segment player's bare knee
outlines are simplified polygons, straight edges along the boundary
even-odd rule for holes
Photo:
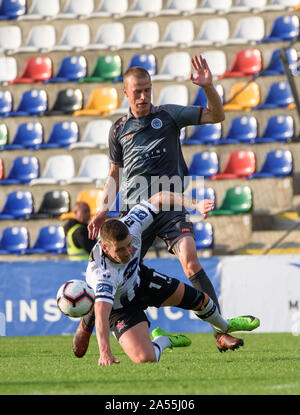
[[[146,363],[156,362],[156,358],[154,353],[149,354],[151,353],[143,352],[138,353],[133,357],[131,359],[133,362],[137,364]]]

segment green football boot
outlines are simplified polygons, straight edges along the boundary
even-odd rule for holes
[[[238,331],[251,331],[255,329],[260,326],[260,320],[256,317],[248,315],[249,316],[241,316],[234,318],[228,319],[229,326],[227,330],[226,329],[226,333],[230,333]],[[218,334],[223,332],[217,329]]]
[[[169,348],[178,347],[185,347],[190,346],[191,342],[189,338],[182,334],[170,334],[160,328],[157,328],[152,331],[151,335],[151,339],[154,340],[158,337],[160,336],[164,336],[168,337],[171,342],[171,347]]]

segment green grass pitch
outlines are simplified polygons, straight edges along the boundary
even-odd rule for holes
[[[113,337],[111,339],[111,345],[114,355],[121,360],[120,364],[109,367],[98,367],[98,349],[95,335],[92,336],[89,349],[85,357],[78,359],[74,357],[72,350],[72,336],[57,336],[0,338],[0,366],[1,370],[0,395],[208,395],[300,395],[300,337],[287,333],[266,334],[260,333],[248,333],[241,336],[245,341],[245,346],[233,352],[218,353],[212,334],[188,334],[192,341],[191,347],[165,350],[158,364],[150,363],[138,365],[131,362]]]

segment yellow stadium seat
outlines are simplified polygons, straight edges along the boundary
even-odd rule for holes
[[[240,110],[249,110],[254,107],[260,104],[261,98],[260,87],[257,82],[252,82],[246,86],[246,82],[237,82],[232,88],[230,94],[230,99],[233,98],[229,103],[224,105],[224,110],[226,111],[235,110],[239,111]],[[239,90],[241,92],[238,94]]]
[[[108,115],[111,111],[116,110],[119,106],[119,99],[117,89],[113,87],[101,87],[92,91],[85,108],[81,110],[76,111],[72,114],[75,116],[90,115]]]
[[[95,215],[98,210],[100,202],[102,197],[103,191],[102,189],[86,189],[88,190],[83,190],[78,193],[76,201],[81,201],[85,202],[89,205],[91,213],[91,218]]]

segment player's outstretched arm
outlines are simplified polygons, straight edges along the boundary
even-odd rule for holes
[[[112,164],[104,187],[102,198],[98,211],[94,217],[91,221],[88,226],[89,238],[93,240],[98,237],[100,229],[105,220],[110,209],[113,204],[119,189],[120,168],[118,165]]]
[[[105,302],[96,302],[94,307],[95,315],[95,320],[96,334],[99,350],[100,356],[98,362],[98,366],[109,366],[115,363],[120,363],[120,361],[113,356],[110,347],[109,337],[110,333],[109,318],[110,313],[112,309],[112,304]]]

